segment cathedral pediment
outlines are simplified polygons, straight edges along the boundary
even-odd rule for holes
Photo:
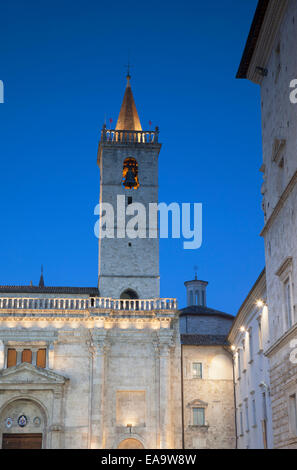
[[[22,364],[2,370],[0,373],[0,386],[6,384],[41,384],[62,385],[69,379],[62,375],[56,373],[47,369],[38,368],[28,363],[22,363]]]

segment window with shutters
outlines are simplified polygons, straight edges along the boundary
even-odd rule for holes
[[[22,352],[22,358],[21,362],[24,363],[24,362],[28,363],[32,363],[32,351],[28,349],[24,349]]]
[[[17,353],[15,349],[8,349],[7,352],[7,365],[8,369],[10,367],[16,366],[17,360]]]
[[[37,358],[36,363],[37,367],[44,368],[46,368],[46,349],[39,349],[37,352]]]
[[[47,348],[41,348],[37,350],[36,348],[32,349],[32,350],[27,348],[22,350],[18,348],[17,349],[11,348],[7,348],[7,355],[6,366],[7,368],[15,366],[21,363],[29,363],[35,365],[40,368],[47,368]]]

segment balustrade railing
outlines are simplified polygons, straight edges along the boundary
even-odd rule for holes
[[[153,144],[158,143],[159,130],[157,126],[154,131],[140,131],[118,130],[108,130],[104,124],[101,134],[101,142],[128,144],[132,143]]]
[[[141,311],[164,310],[173,310],[177,309],[177,300],[171,298],[149,299],[116,299],[99,297],[81,298],[33,298],[19,297],[15,298],[3,297],[0,300],[0,310],[6,309],[23,310],[88,310],[95,309],[108,310]]]

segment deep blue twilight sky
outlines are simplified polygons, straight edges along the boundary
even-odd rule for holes
[[[204,209],[203,247],[196,251],[183,250],[182,240],[160,240],[161,296],[177,297],[181,308],[185,303],[185,289],[183,283],[194,276],[194,265],[198,265],[198,277],[210,282],[208,289],[208,306],[235,314],[264,265],[264,246],[259,234],[263,225],[261,206],[261,131],[259,90],[256,85],[235,79],[236,73],[256,6],[257,0],[215,0],[211,2],[166,0],[145,2],[133,1],[64,0],[38,1],[11,0],[2,2],[0,20],[0,78],[5,84],[5,103],[0,105],[0,196],[1,218],[0,245],[0,284],[38,284],[41,263],[45,264],[45,285],[95,286],[97,282],[97,242],[92,229],[97,218],[92,214],[99,197],[99,172],[96,162],[98,139],[104,117],[117,119],[126,83],[125,77],[128,54],[132,63],[132,88],[143,128],[148,128],[149,120],[160,127],[160,140],[163,144],[159,162],[160,202],[202,202]]]

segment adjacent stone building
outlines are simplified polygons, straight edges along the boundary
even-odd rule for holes
[[[297,337],[297,170],[297,108],[291,95],[297,75],[296,43],[297,39],[297,0],[259,0],[256,12],[237,76],[248,79],[261,86],[261,95],[263,150],[263,161],[261,166],[264,182],[262,187],[264,219],[264,226],[262,232],[265,242],[267,300],[269,324],[269,339],[265,352],[269,360],[274,444],[275,448],[297,448],[297,365],[292,360],[291,354]]]
[[[270,345],[269,324],[268,308],[266,302],[267,298],[265,269],[263,270],[241,307],[232,326],[228,338],[234,354],[234,367],[235,399],[237,426],[237,448],[242,449],[262,449],[273,448],[272,418],[271,403],[271,392],[269,370],[269,361],[264,353]]]
[[[206,287],[208,283],[200,280],[195,279],[185,283],[187,290],[188,306],[180,311],[181,352],[182,372],[183,434],[184,447],[189,449],[193,448],[204,449],[235,448],[235,423],[232,352],[227,341],[227,335],[234,319],[231,315],[206,307]]]

